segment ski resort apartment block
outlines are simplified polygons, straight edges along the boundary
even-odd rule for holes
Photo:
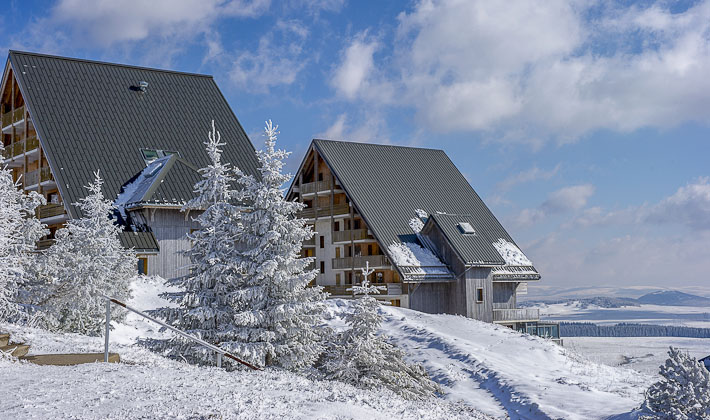
[[[124,227],[121,244],[134,248],[139,257],[137,272],[171,278],[188,275],[187,262],[182,252],[191,246],[185,235],[197,226],[191,214],[180,210],[193,195],[193,185],[201,178],[198,170],[210,161],[203,147],[211,119],[215,120],[225,142],[222,160],[254,175],[258,165],[254,147],[211,76],[21,52],[11,50],[4,71],[1,89],[2,142],[5,148],[2,164],[9,166],[25,191],[37,191],[48,200],[37,211],[39,219],[50,228],[50,234],[37,244],[39,250],[51,246],[55,232],[69,219],[81,217],[80,209],[73,204],[82,198],[97,169],[105,180],[103,195],[116,201],[115,220]],[[458,314],[544,336],[559,338],[557,325],[540,323],[538,310],[516,308],[517,295],[526,291],[527,283],[540,281],[538,272],[443,151],[426,149],[322,140],[313,140],[287,193],[287,199],[301,201],[307,206],[300,215],[314,228],[315,236],[303,244],[303,256],[315,257],[316,281],[335,297],[352,297],[349,286],[361,282],[361,269],[367,266],[375,270],[369,280],[385,288],[379,298],[395,305],[426,312]]]

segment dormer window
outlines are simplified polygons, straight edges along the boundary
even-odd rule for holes
[[[168,156],[172,155],[176,155],[180,156],[179,152],[175,151],[166,150],[148,149],[141,149],[141,153],[144,160],[147,165],[157,159]]]

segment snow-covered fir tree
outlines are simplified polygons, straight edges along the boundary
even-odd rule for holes
[[[348,313],[345,320],[349,328],[337,335],[324,355],[321,366],[326,378],[349,383],[362,388],[374,388],[385,387],[407,398],[424,399],[442,391],[438,385],[430,379],[422,366],[405,362],[405,353],[387,340],[384,336],[378,334],[383,318],[379,311],[379,304],[372,294],[378,294],[383,286],[373,286],[367,278],[372,272],[367,265],[362,271],[363,280],[361,284],[350,289],[355,296],[361,296],[352,303],[352,312]]]
[[[24,283],[23,277],[27,269],[35,263],[35,255],[32,254],[36,241],[48,233],[46,229],[35,216],[35,208],[46,203],[45,199],[35,192],[24,194],[20,188],[19,180],[15,182],[11,171],[6,167],[0,167],[0,321],[17,320],[20,308],[16,301],[18,286]],[[0,144],[0,158],[4,152],[2,144]]]
[[[205,210],[195,219],[201,227],[188,235],[193,247],[185,253],[190,259],[190,275],[169,281],[183,291],[164,295],[179,306],[174,308],[162,308],[152,312],[177,328],[217,345],[230,352],[235,351],[231,343],[243,341],[242,335],[234,326],[234,314],[242,309],[239,297],[241,290],[243,271],[236,251],[237,241],[242,231],[240,207],[235,205],[237,195],[233,185],[235,181],[233,170],[221,160],[221,137],[212,120],[212,129],[208,134],[208,140],[205,144],[211,163],[200,170],[203,179],[195,185],[196,197],[187,203],[183,210]],[[183,357],[193,362],[214,363],[214,354],[191,341],[178,336],[170,340],[152,341],[151,347],[173,357]]]
[[[238,172],[237,181],[239,186],[237,198],[242,201],[242,221],[236,258],[243,271],[241,290],[235,294],[234,306],[241,311],[235,315],[234,326],[239,335],[239,340],[229,344],[237,354],[260,365],[271,365],[296,370],[311,366],[323,351],[322,332],[325,294],[320,286],[308,287],[318,273],[308,268],[313,259],[300,257],[302,242],[312,237],[313,232],[297,214],[305,206],[301,203],[285,201],[281,188],[291,177],[282,173],[283,160],[290,153],[276,149],[277,128],[268,120],[265,129],[265,148],[257,153],[260,164],[258,179]]]
[[[678,349],[671,347],[669,351],[669,357],[660,368],[661,380],[653,384],[646,392],[646,397],[642,407],[649,415],[641,418],[648,419],[689,420],[702,419],[710,419],[710,372],[699,362],[686,353],[682,352]]]
[[[122,229],[109,218],[115,209],[111,201],[104,199],[102,192],[103,180],[97,171],[94,180],[87,188],[90,193],[76,204],[81,210],[83,217],[79,219],[70,219],[65,227],[56,232],[56,243],[46,251],[46,267],[52,282],[49,286],[50,296],[44,303],[44,309],[50,323],[56,329],[91,335],[98,335],[102,333],[105,320],[105,300],[101,298],[102,294],[124,301],[130,297],[130,280],[136,272],[137,259],[134,252],[122,247],[118,236]],[[125,317],[125,312],[113,306],[111,318],[119,321]]]

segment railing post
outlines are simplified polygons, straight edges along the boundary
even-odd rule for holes
[[[110,307],[111,303],[109,299],[106,299],[106,314],[105,337],[105,345],[104,358],[104,362],[108,363],[109,359],[109,342],[110,320]]]
[[[220,368],[222,367],[222,355],[221,353],[217,353],[217,367]]]

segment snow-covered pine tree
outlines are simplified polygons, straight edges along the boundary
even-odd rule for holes
[[[188,235],[193,247],[185,253],[190,259],[190,275],[169,281],[172,285],[177,286],[182,292],[166,294],[165,297],[179,305],[175,308],[161,308],[152,312],[174,326],[192,335],[197,336],[230,352],[235,351],[230,343],[242,340],[242,335],[234,326],[234,313],[243,308],[240,298],[243,268],[236,252],[237,241],[242,230],[240,207],[234,204],[239,200],[232,184],[235,180],[232,169],[221,160],[221,137],[212,120],[212,128],[205,143],[211,162],[207,167],[200,169],[203,179],[195,185],[196,197],[187,203],[183,210],[197,210],[204,211],[195,219],[201,227]],[[169,340],[159,340],[151,343],[151,347],[173,357],[183,357],[196,363],[213,363],[215,355],[203,347],[179,336]]]
[[[277,128],[268,120],[265,130],[265,148],[257,153],[260,164],[259,179],[239,172],[237,181],[241,188],[237,197],[243,201],[241,231],[239,235],[240,246],[236,257],[244,272],[242,289],[235,296],[234,306],[241,311],[235,315],[234,326],[240,338],[228,344],[236,354],[259,365],[271,365],[296,370],[311,366],[323,351],[322,329],[325,296],[320,286],[308,287],[318,273],[307,268],[313,259],[300,257],[303,240],[312,237],[313,233],[296,214],[305,206],[301,203],[286,201],[280,188],[291,176],[282,174],[283,160],[289,153],[275,149]]]
[[[641,408],[650,415],[641,418],[648,419],[689,420],[700,419],[710,419],[710,372],[699,362],[686,353],[682,352],[678,349],[671,347],[669,351],[669,357],[660,368],[661,380],[653,384],[646,392],[646,398]]]
[[[45,204],[45,199],[34,191],[25,195],[19,187],[19,180],[15,182],[11,171],[6,167],[0,167],[0,321],[15,320],[20,313],[20,308],[15,300],[18,287],[23,281],[23,276],[27,268],[34,263],[35,257],[32,253],[35,247],[35,242],[48,233],[46,229],[34,215],[37,206]],[[3,144],[0,144],[0,158],[4,152]]]
[[[379,304],[372,294],[378,294],[383,287],[371,285],[367,276],[372,273],[368,265],[362,269],[363,279],[361,285],[351,287],[353,294],[362,296],[352,303],[353,311],[346,316],[346,323],[350,328],[338,334],[322,359],[322,369],[325,373],[326,378],[349,383],[362,388],[372,388],[385,387],[407,398],[416,399],[425,399],[443,391],[438,385],[430,379],[422,366],[409,364],[404,360],[405,356],[404,352],[386,340],[384,336],[378,334],[383,318],[379,311]]]
[[[115,209],[111,201],[104,199],[102,192],[103,180],[96,171],[94,181],[86,187],[90,193],[77,204],[84,216],[79,219],[70,219],[65,227],[56,232],[56,243],[46,251],[46,268],[52,279],[49,298],[43,303],[45,313],[56,329],[97,336],[103,332],[105,317],[105,300],[101,298],[102,294],[122,300],[130,298],[130,279],[135,275],[137,260],[134,251],[123,248],[118,237],[121,230],[109,217]],[[112,319],[121,320],[125,315],[124,311],[114,307],[112,311]]]

